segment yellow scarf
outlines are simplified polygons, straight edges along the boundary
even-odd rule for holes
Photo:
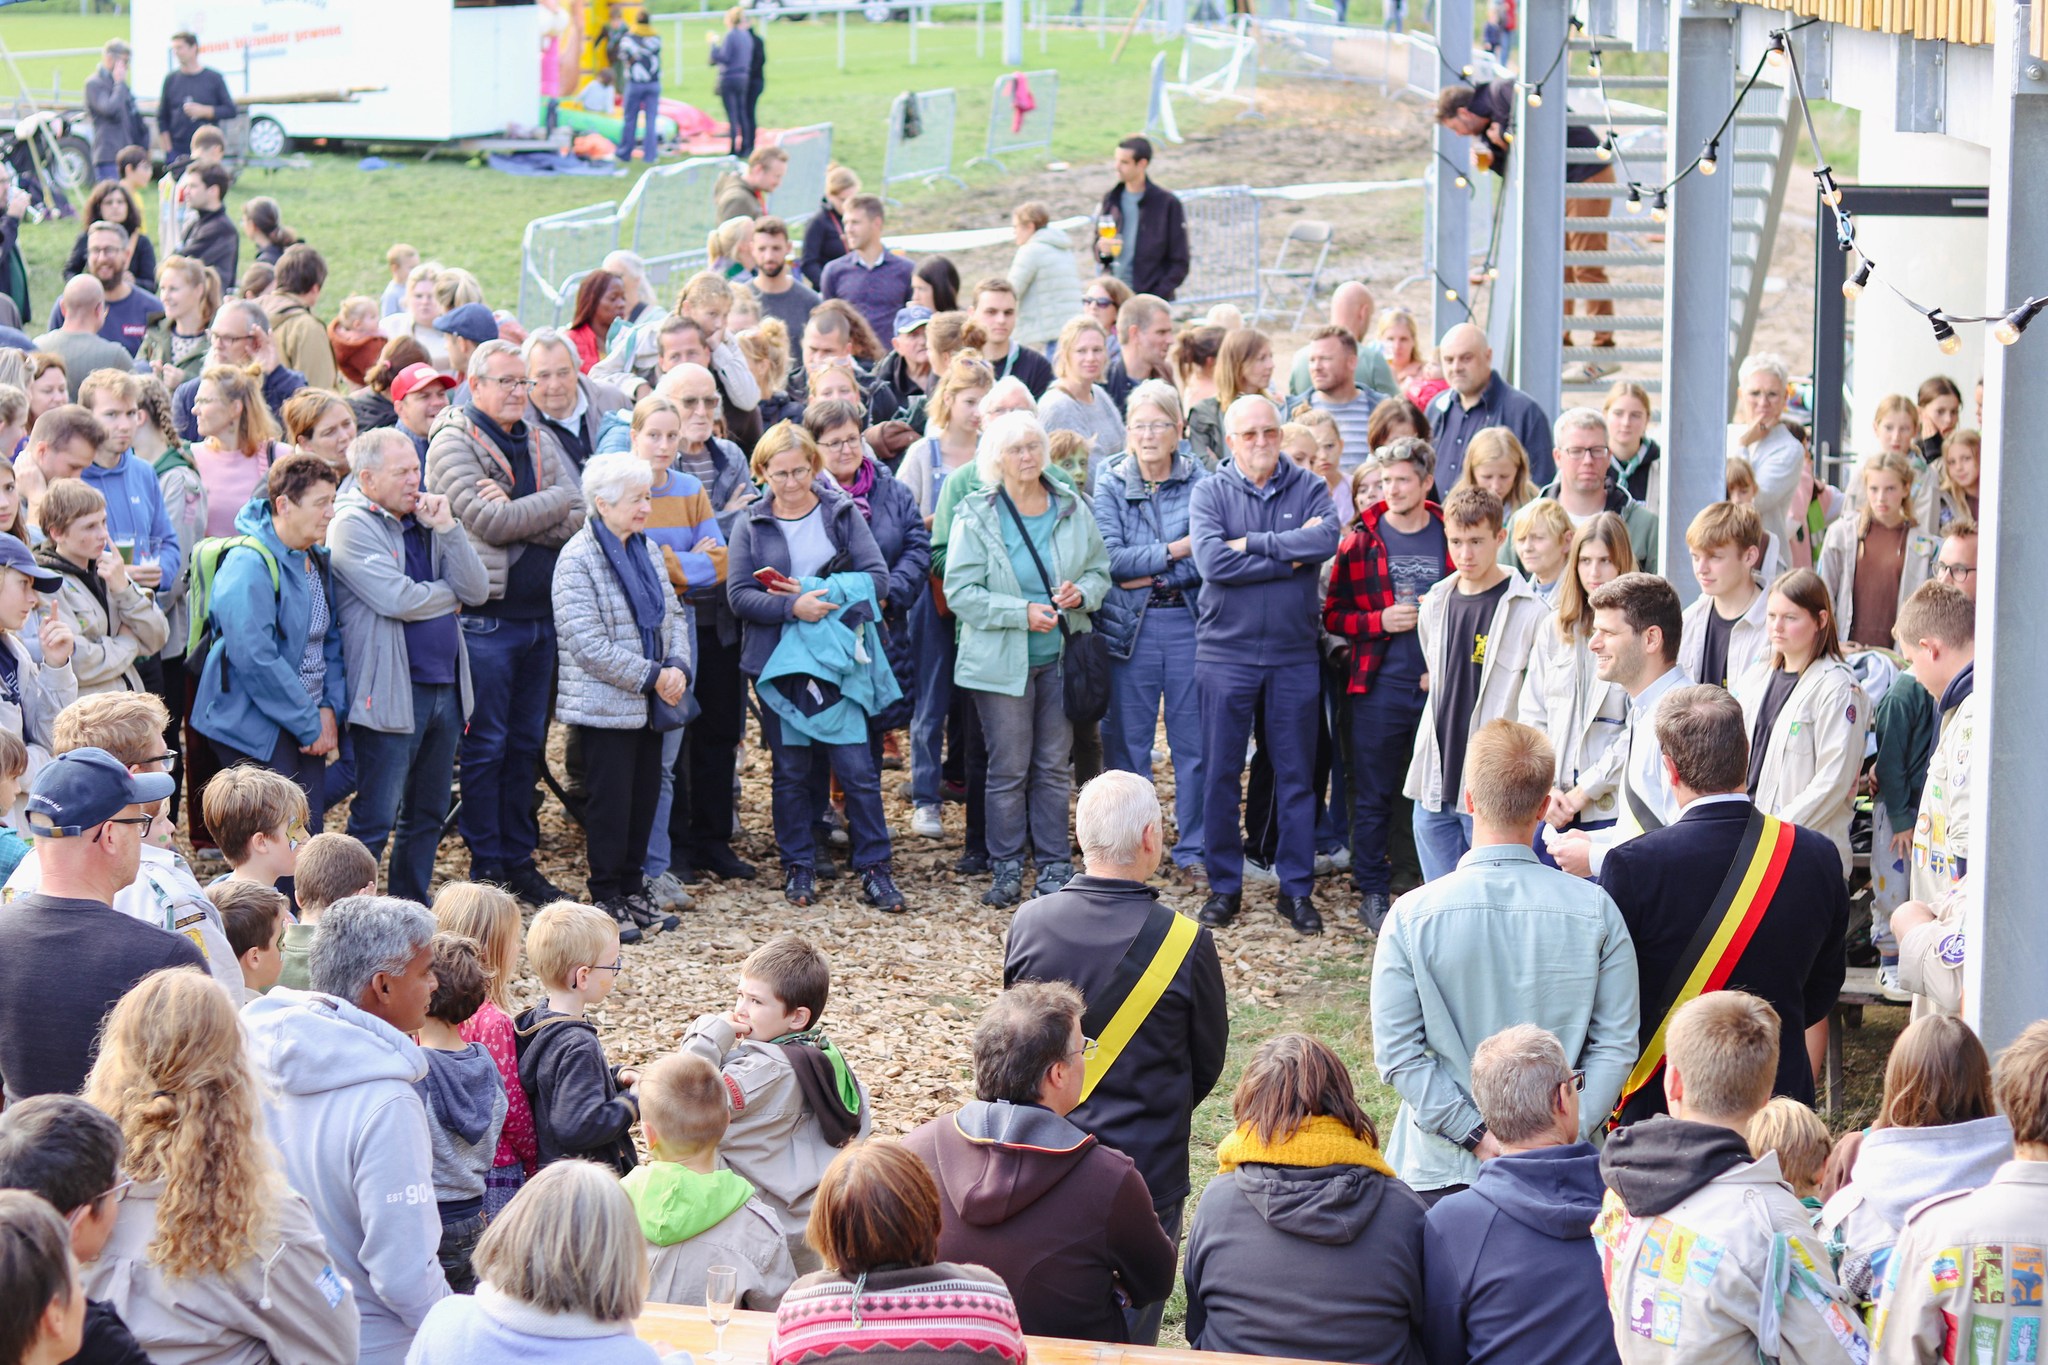
[[[1217,1152],[1220,1170],[1227,1173],[1242,1164],[1259,1163],[1310,1168],[1338,1165],[1362,1166],[1390,1177],[1396,1174],[1375,1145],[1353,1133],[1341,1120],[1331,1116],[1315,1116],[1307,1119],[1293,1135],[1276,1144],[1263,1143],[1249,1127],[1241,1125],[1220,1143]]]

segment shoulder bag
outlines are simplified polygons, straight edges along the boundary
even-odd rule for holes
[[[1097,631],[1071,633],[1065,621],[1065,610],[1055,605],[1056,623],[1063,642],[1063,676],[1064,708],[1070,721],[1078,725],[1097,724],[1106,713],[1110,699],[1110,660],[1106,641]],[[1056,590],[1020,513],[1005,489],[997,487],[996,496],[1016,526],[1050,598]]]

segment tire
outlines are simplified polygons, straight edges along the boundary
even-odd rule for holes
[[[56,162],[51,168],[52,176],[67,195],[82,195],[90,189],[93,183],[93,160],[91,146],[82,138],[66,134],[57,141],[58,152]]]
[[[290,149],[291,141],[280,122],[269,116],[256,116],[250,121],[247,144],[247,153],[250,157],[260,159],[272,159],[284,156]]]

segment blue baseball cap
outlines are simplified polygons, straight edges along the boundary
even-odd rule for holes
[[[30,833],[38,837],[74,837],[119,814],[126,806],[160,801],[175,792],[177,779],[166,773],[133,774],[105,749],[86,747],[59,755],[39,771],[31,787],[26,809]]]
[[[499,338],[499,330],[496,318],[489,308],[479,302],[460,306],[436,318],[432,324],[434,329],[478,344]]]
[[[62,586],[62,576],[36,561],[27,547],[18,539],[10,534],[0,533],[0,569],[14,569],[26,575],[40,592],[55,592]]]
[[[911,304],[900,308],[895,315],[893,323],[893,331],[898,334],[905,334],[928,323],[934,315],[932,310],[921,305]]]

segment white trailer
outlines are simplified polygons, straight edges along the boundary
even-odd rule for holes
[[[152,101],[173,65],[171,34],[189,30],[199,37],[203,63],[220,71],[238,102],[252,93],[250,152],[261,157],[279,155],[290,139],[441,142],[497,134],[538,123],[542,9],[531,0],[152,0],[135,6],[132,22],[132,83],[140,98]],[[260,96],[332,91],[363,86],[384,87],[348,102],[263,104]]]

